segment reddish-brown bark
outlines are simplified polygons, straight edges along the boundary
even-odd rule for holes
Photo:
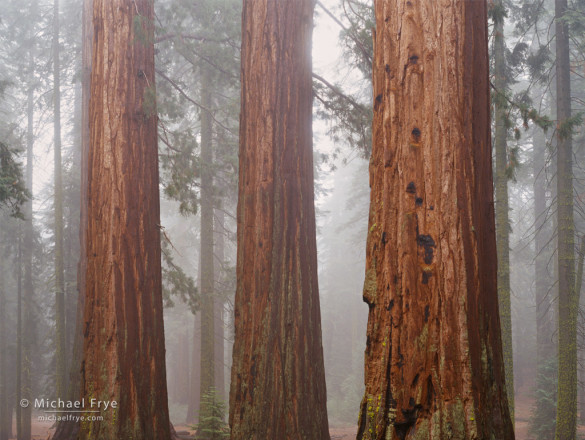
[[[157,120],[154,98],[153,2],[149,0],[93,0],[93,41],[89,112],[90,142],[88,162],[85,238],[85,260],[80,267],[85,270],[84,353],[82,367],[82,394],[88,407],[92,398],[104,401],[117,401],[119,407],[101,412],[103,421],[87,421],[81,424],[79,439],[169,439],[171,435],[167,402],[162,304],[157,141]]]
[[[360,412],[358,439],[514,439],[506,398],[496,283],[496,256],[491,158],[486,2],[460,0],[412,1],[377,0],[375,6],[377,29],[375,39],[373,148],[370,166],[371,203],[369,223],[364,301],[370,306],[365,359],[366,389]]]
[[[230,397],[231,440],[300,439],[314,440],[329,439],[322,348],[318,289],[314,206],[311,114],[312,100],[311,68],[312,0],[245,0],[243,16],[242,85],[238,219],[237,286],[235,304],[235,336]]]

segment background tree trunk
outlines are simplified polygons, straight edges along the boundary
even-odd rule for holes
[[[55,245],[54,255],[55,261],[55,335],[56,349],[55,353],[56,359],[56,396],[63,399],[66,393],[66,378],[65,313],[64,258],[63,249],[63,190],[61,156],[61,148],[60,71],[59,26],[59,0],[54,0],[53,37],[53,82],[54,118],[54,223]]]
[[[226,403],[225,378],[225,358],[224,354],[225,334],[223,285],[224,261],[225,257],[224,252],[225,243],[224,238],[225,231],[224,218],[224,213],[221,206],[217,209],[214,209],[214,216],[215,258],[217,270],[214,270],[215,278],[214,318],[214,334],[215,378],[215,387],[218,398]]]
[[[242,31],[242,93],[240,135],[240,162],[237,241],[237,284],[235,304],[235,336],[230,396],[231,440],[297,439],[329,440],[319,304],[315,226],[312,137],[311,40],[314,2],[310,0],[244,0]]]
[[[7,304],[5,292],[4,273],[6,269],[4,262],[4,255],[0,252],[0,440],[7,440],[12,437],[12,403],[8,387],[8,357],[9,351],[7,341],[7,329],[6,322],[7,318],[6,314]]]
[[[494,33],[494,84],[497,92],[494,99],[495,115],[495,197],[497,260],[498,264],[497,277],[497,282],[502,338],[502,344],[506,381],[506,390],[512,421],[514,421],[514,379],[511,306],[510,287],[510,238],[508,187],[508,181],[507,108],[505,94],[507,90],[504,30],[504,16],[495,18]],[[501,0],[496,0],[494,7],[502,9],[504,6]]]
[[[201,362],[200,358],[201,354],[201,314],[199,310],[193,317],[193,332],[191,348],[190,390],[189,395],[189,402],[186,419],[186,423],[196,423],[199,417],[200,383],[200,370]]]
[[[214,244],[213,209],[213,151],[212,147],[213,131],[211,108],[211,73],[208,68],[203,68],[201,86],[201,104],[203,108],[201,112],[201,155],[200,159],[201,185],[201,310],[201,336],[200,399],[199,410],[201,415],[207,415],[204,396],[211,391],[215,384],[215,359],[214,350],[215,346],[214,335]]]
[[[154,19],[153,1],[148,0],[93,0],[93,39],[89,122],[90,126],[90,145],[88,158],[87,211],[83,216],[87,223],[81,227],[85,230],[85,272],[84,352],[82,368],[82,394],[88,403],[92,398],[118,401],[118,409],[103,411],[104,421],[82,422],[79,439],[169,439],[170,433],[166,384],[164,336],[162,305],[158,157],[153,45]]]
[[[535,285],[536,319],[537,359],[537,364],[540,368],[551,357],[555,355],[553,340],[552,303],[550,288],[548,264],[550,256],[547,250],[547,244],[550,239],[550,233],[546,228],[547,211],[546,190],[546,162],[545,158],[546,146],[546,141],[543,131],[537,128],[534,135],[534,157],[533,162],[535,213],[535,234],[534,238],[535,244]]]
[[[563,126],[571,116],[569,35],[568,24],[562,20],[567,10],[567,0],[555,0],[556,58],[557,116],[557,184],[558,248],[558,302],[559,306],[558,319],[559,348],[557,412],[555,436],[556,440],[576,439],[577,393],[577,316],[579,300],[575,288],[575,236],[573,210],[572,136],[563,130]]]
[[[85,279],[87,267],[85,234],[87,227],[88,173],[88,165],[90,134],[89,119],[90,82],[92,59],[93,27],[93,0],[83,0],[82,11],[82,72],[81,109],[80,172],[81,177],[80,188],[80,215],[79,234],[80,256],[77,268],[77,302],[76,307],[75,330],[69,372],[68,396],[72,400],[77,400],[82,394],[82,383],[81,368],[83,356],[84,330],[85,284]],[[80,424],[75,421],[60,421],[51,440],[77,440]]]
[[[365,391],[359,419],[358,439],[491,439],[514,439],[514,434],[506,398],[496,281],[497,274],[490,131],[487,30],[487,7],[485,2],[442,0],[431,2],[396,2],[392,0],[377,0],[375,4],[376,24],[374,70],[373,74],[374,98],[373,149],[370,164],[371,202],[366,257],[364,300],[369,306],[365,368]]]
[[[33,309],[34,293],[32,260],[34,241],[32,200],[28,200],[25,205],[23,213],[25,217],[24,228],[24,239],[20,243],[19,272],[19,288],[21,292],[21,337],[21,360],[18,364],[22,370],[20,374],[21,378],[20,389],[21,396],[17,400],[18,407],[21,399],[32,401],[31,355],[34,336]],[[27,154],[26,177],[26,187],[32,193],[33,188],[34,108],[34,55],[31,50],[29,54],[30,82],[27,94]],[[31,406],[20,408],[20,424],[19,439],[27,440],[31,438],[31,424],[32,410]]]

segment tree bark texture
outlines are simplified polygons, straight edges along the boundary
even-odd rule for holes
[[[504,30],[504,16],[495,20],[494,31],[494,82],[496,90],[496,95],[494,100],[495,126],[495,204],[496,226],[497,262],[497,285],[500,315],[507,396],[512,420],[514,420],[514,381],[511,302],[510,281],[510,237],[508,187],[508,172],[507,117],[506,98],[505,94],[507,90]],[[504,7],[502,0],[496,0],[496,6],[500,8]]]
[[[90,141],[88,155],[87,209],[83,216],[86,222],[82,227],[85,235],[85,270],[84,353],[82,367],[82,395],[88,403],[91,398],[118,402],[118,408],[102,411],[103,421],[86,421],[81,424],[79,439],[170,439],[170,431],[166,385],[164,336],[162,305],[158,157],[157,146],[157,123],[154,81],[154,52],[153,47],[154,13],[152,0],[93,0],[93,37],[89,111]]]
[[[230,395],[231,440],[299,439],[316,440],[329,439],[318,289],[311,124],[312,118],[311,46],[313,0],[245,0],[243,13],[242,78],[239,195],[237,221],[237,285],[235,303],[235,336]]]
[[[377,0],[375,4],[376,24],[373,82],[374,97],[373,148],[370,164],[371,201],[366,256],[366,274],[363,297],[369,308],[365,362],[365,391],[359,418],[358,439],[515,439],[506,396],[496,280],[497,273],[491,156],[486,3],[457,0],[440,0],[428,2]]]
[[[571,135],[563,133],[562,126],[571,116],[570,60],[569,47],[569,33],[568,24],[562,20],[567,11],[567,0],[555,0],[556,59],[557,113],[557,181],[558,251],[558,332],[559,336],[558,357],[558,389],[555,440],[570,440],[576,438],[577,420],[577,318],[579,301],[575,286],[575,235],[573,211],[573,195],[572,142]]]

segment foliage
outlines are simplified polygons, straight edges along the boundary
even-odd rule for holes
[[[216,195],[221,197],[236,194],[237,156],[237,126],[239,119],[239,62],[241,3],[235,0],[186,2],[182,0],[164,0],[157,4],[157,25],[155,42],[157,51],[157,75],[163,79],[157,82],[157,106],[159,114],[159,138],[162,142],[161,157],[161,175],[165,195],[170,199],[180,201],[179,210],[182,215],[195,215],[198,210],[200,191],[199,184],[201,166],[213,166],[209,164],[201,164],[199,158],[200,128],[200,113],[210,109],[214,127],[214,163],[212,172],[214,176]],[[213,71],[211,88],[212,102],[211,108],[206,109],[201,105],[199,93],[201,89],[202,72],[205,68]],[[224,191],[217,191],[218,187],[222,187]]]
[[[502,23],[508,16],[508,12],[506,7],[503,3],[497,2],[490,2],[488,12],[488,18],[496,24]]]
[[[342,30],[340,34],[341,43],[345,46],[344,55],[348,57],[349,64],[361,71],[365,79],[370,80],[372,76],[373,44],[372,32],[375,27],[375,18],[373,6],[373,2],[360,0],[342,0],[342,5],[344,13],[344,17],[349,21],[349,26]]]
[[[199,297],[198,290],[192,277],[188,276],[181,267],[176,264],[171,254],[171,250],[172,244],[168,238],[164,230],[162,230],[161,237],[162,265],[163,293],[163,297],[165,302],[165,306],[170,307],[174,306],[173,297],[179,297],[186,304],[190,307],[192,313],[195,314],[199,308]]]
[[[565,139],[572,138],[575,133],[575,129],[583,124],[583,120],[584,112],[580,112],[573,115],[569,118],[560,123],[557,128],[558,134],[559,139],[561,140]]]
[[[16,157],[18,150],[9,147],[0,141],[0,207],[8,207],[12,215],[19,218],[24,218],[20,208],[30,197],[30,195],[24,183],[22,169],[21,165],[16,161]]]
[[[372,110],[366,106],[358,103],[352,98],[340,92],[340,87],[328,85],[316,79],[313,84],[314,94],[319,105],[316,112],[317,116],[323,119],[335,121],[330,127],[327,134],[336,142],[343,140],[353,148],[360,152],[364,157],[368,157],[371,150],[371,132]]]
[[[229,428],[225,420],[226,411],[225,404],[221,399],[219,399],[215,388],[211,388],[208,393],[205,393],[202,400],[202,408],[206,408],[205,413],[200,413],[199,422],[196,426],[197,434],[197,438],[203,440],[213,440],[228,439],[230,436]]]
[[[341,0],[341,6],[340,19],[320,2],[316,2],[320,8],[336,22],[341,28],[339,37],[343,48],[344,62],[352,69],[359,71],[363,79],[363,83],[357,92],[345,90],[338,84],[333,84],[318,75],[314,74],[313,89],[315,97],[316,116],[330,123],[328,133],[334,142],[342,142],[358,153],[363,157],[369,157],[371,150],[371,129],[373,113],[371,107],[371,87],[373,48],[372,31],[375,27],[375,20],[372,2],[360,0]],[[338,148],[331,157],[325,155],[324,160],[331,159],[335,160],[340,152]],[[359,99],[364,92],[367,99]]]
[[[164,154],[160,154],[160,163],[164,184],[164,194],[171,200],[176,200],[180,202],[179,207],[179,212],[183,215],[196,215],[199,203],[198,184],[197,180],[198,158],[193,154],[197,144],[190,129],[186,129],[182,132],[177,131],[169,133],[165,130],[161,138],[168,147]]]
[[[557,397],[557,360],[553,357],[545,361],[540,367],[538,372],[534,394],[535,398],[535,404],[530,419],[529,432],[539,440],[552,440],[555,434]]]

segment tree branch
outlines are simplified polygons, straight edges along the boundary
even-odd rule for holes
[[[357,102],[352,98],[344,93],[336,86],[332,84],[316,73],[312,73],[313,78],[314,78],[321,82],[336,94],[351,103],[355,107],[361,110],[366,111],[366,107]]]

